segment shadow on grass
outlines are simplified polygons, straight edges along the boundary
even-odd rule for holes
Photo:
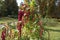
[[[45,31],[51,30],[50,31],[60,32],[60,30],[49,29],[45,29]]]

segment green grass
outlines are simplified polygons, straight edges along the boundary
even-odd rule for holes
[[[14,18],[2,17],[4,18],[0,18],[0,23],[11,22],[16,21],[18,20]]]
[[[49,31],[50,36],[50,40],[60,40],[60,22],[56,21],[51,22],[51,19],[50,21],[49,19],[50,23],[49,21],[46,26],[44,26],[47,31]],[[46,33],[44,34],[46,39],[47,39],[47,35],[49,34]]]
[[[50,40],[60,40],[60,32],[54,31],[49,31],[50,36],[49,37]],[[47,31],[44,35],[45,40],[48,40],[48,34]]]
[[[58,32],[50,31],[50,40],[60,40],[60,32]]]
[[[0,18],[0,23],[4,23],[11,22],[17,21],[18,20],[14,18],[2,17],[4,18]],[[0,30],[0,40],[1,40],[1,28]]]
[[[50,40],[60,40],[60,22],[54,21],[56,19],[52,20],[54,19],[49,20],[51,19],[47,20],[49,21],[46,26],[44,26],[47,30],[48,32],[49,30],[50,36]],[[9,18],[3,17],[5,18],[0,18],[0,23],[9,22],[17,21],[18,20],[13,18]],[[48,35],[47,31],[44,35],[44,36],[47,40],[49,38],[47,37]],[[0,37],[1,35],[1,30],[0,32]]]

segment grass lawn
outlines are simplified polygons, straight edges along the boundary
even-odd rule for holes
[[[16,21],[18,20],[14,18],[2,17],[4,18],[0,18],[0,23],[11,22]]]
[[[51,23],[48,23],[48,25],[44,26],[48,31],[49,29],[50,36],[50,40],[60,40],[60,22],[58,22],[54,23],[55,21]],[[5,18],[0,18],[0,23],[9,22],[13,22],[18,20],[13,18],[3,17]],[[46,39],[47,39],[47,35],[49,34],[46,33],[44,34]],[[1,30],[0,32],[1,33]],[[0,35],[1,37],[1,34]]]
[[[50,31],[50,40],[60,40],[60,32],[58,32]]]
[[[14,18],[2,17],[4,18],[0,18],[0,23],[4,23],[11,22],[17,21],[18,20]],[[1,28],[0,30],[0,40],[1,40]]]
[[[49,30],[50,36],[50,40],[60,40],[60,22],[57,22],[55,25],[52,21],[52,24],[49,24],[44,27],[48,30]],[[47,35],[47,34],[48,33],[44,34]],[[56,22],[56,21],[55,20],[55,22]],[[53,26],[53,24],[54,24],[54,25]]]

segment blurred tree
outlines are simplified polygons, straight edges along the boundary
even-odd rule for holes
[[[5,15],[6,9],[4,2],[4,0],[0,0],[0,17]]]
[[[51,18],[52,17],[55,16],[55,12],[56,6],[55,4],[56,0],[49,0],[48,12],[48,16],[49,14]]]
[[[55,12],[56,18],[60,18],[60,0],[57,0],[56,3],[56,7]]]
[[[2,4],[2,0],[0,0],[0,18],[1,16],[1,10]]]
[[[47,9],[47,0],[38,0],[36,1],[39,6],[39,9],[40,13],[42,16],[44,18],[46,14],[46,9],[47,11],[46,7]]]
[[[39,9],[41,16],[42,14],[43,19],[46,15],[51,17],[55,16],[56,5],[56,1],[58,0],[38,0],[36,1],[40,8],[39,7],[40,11]]]
[[[16,1],[17,0],[5,0],[5,2],[7,13],[6,15],[17,15],[18,13],[18,7]]]

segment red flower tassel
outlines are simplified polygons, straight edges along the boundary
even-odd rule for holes
[[[22,23],[21,25],[18,21],[17,26],[17,28],[19,32],[18,36],[19,34],[21,38],[21,33]]]
[[[43,33],[44,29],[42,28],[40,28],[40,37],[42,38]]]
[[[3,39],[1,40],[5,40],[6,34],[6,30],[3,30],[2,33],[1,38]]]

